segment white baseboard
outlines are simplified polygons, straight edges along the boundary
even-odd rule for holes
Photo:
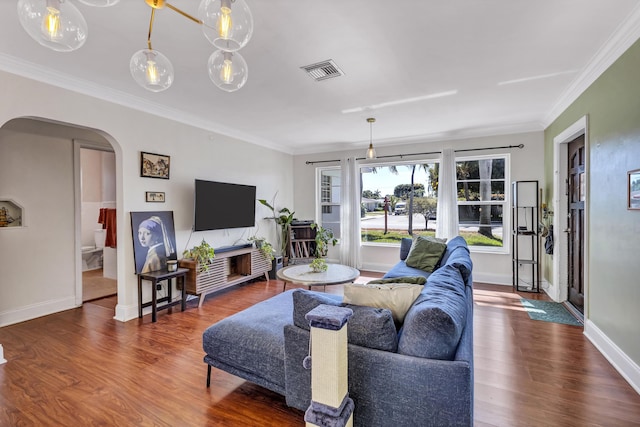
[[[7,362],[7,361],[4,357],[4,353],[2,344],[0,344],[0,364],[3,364]]]
[[[640,367],[630,358],[613,342],[591,321],[587,319],[585,323],[585,329],[584,334],[632,387],[640,394]]]
[[[47,301],[18,308],[3,312],[0,312],[0,327],[22,322],[62,311],[72,309],[78,307],[75,303],[75,296],[70,296],[60,299]]]
[[[124,322],[138,318],[138,304],[133,305],[129,305],[117,304],[115,310],[115,314],[114,319],[120,321]],[[147,307],[146,310],[143,310],[143,314],[145,314],[145,311],[151,312],[151,307]]]

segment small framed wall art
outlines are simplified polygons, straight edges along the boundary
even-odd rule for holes
[[[169,179],[170,169],[170,156],[145,152],[141,152],[141,177],[145,177],[165,179]]]
[[[627,209],[634,210],[640,210],[640,169],[636,169],[628,172],[627,183]]]
[[[151,192],[147,191],[146,193],[145,191],[145,201],[148,202],[157,202],[164,203],[165,201],[165,192]]]

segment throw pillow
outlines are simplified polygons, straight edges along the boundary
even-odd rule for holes
[[[404,283],[395,283],[373,284],[369,283],[365,285],[353,283],[344,285],[344,302],[350,304],[380,308],[385,308],[390,310],[397,325],[402,323],[407,312],[422,290],[424,285]]]
[[[368,285],[377,284],[400,283],[423,285],[427,282],[427,278],[423,276],[401,276],[399,277],[378,279],[372,280],[367,283]]]
[[[409,253],[406,260],[406,265],[410,267],[417,268],[432,273],[437,266],[445,251],[447,249],[447,245],[438,239],[427,236],[415,236]]]
[[[341,303],[339,297],[300,289],[293,291],[293,315],[294,325],[305,330],[310,330],[309,324],[305,317],[307,313],[319,305],[323,304],[349,307],[354,313],[347,325],[348,342],[359,346],[391,352],[396,352],[398,339],[397,332],[391,312],[385,309],[353,305]]]

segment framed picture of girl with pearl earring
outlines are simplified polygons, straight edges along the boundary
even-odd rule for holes
[[[147,212],[131,212],[131,218],[132,234],[136,274],[162,270],[166,269],[168,260],[177,260],[175,232],[173,217],[173,211],[151,211]]]

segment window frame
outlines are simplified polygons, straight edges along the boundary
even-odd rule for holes
[[[467,156],[456,156],[455,163],[491,159],[504,159],[505,164],[504,169],[504,199],[500,201],[496,200],[486,201],[457,201],[457,206],[490,206],[502,204],[502,237],[503,247],[482,246],[470,245],[468,249],[472,252],[504,255],[510,253],[510,224],[511,220],[510,203],[510,165],[511,161],[510,157],[510,153],[500,153],[498,154],[475,155]],[[459,181],[456,174],[456,190],[458,187],[458,183],[463,181]],[[490,181],[500,181],[495,178]]]
[[[327,206],[337,206],[342,210],[342,193],[343,195],[342,185],[343,181],[342,176],[342,168],[339,166],[318,166],[316,169],[315,203],[316,205],[315,212],[315,222],[321,226],[325,227],[322,222],[323,208]],[[323,202],[323,187],[324,183],[322,181],[324,171],[338,171],[340,178],[340,199],[337,203]],[[342,216],[341,214],[338,222],[340,230],[340,238],[343,232],[342,221]],[[337,238],[339,243],[341,239]]]

